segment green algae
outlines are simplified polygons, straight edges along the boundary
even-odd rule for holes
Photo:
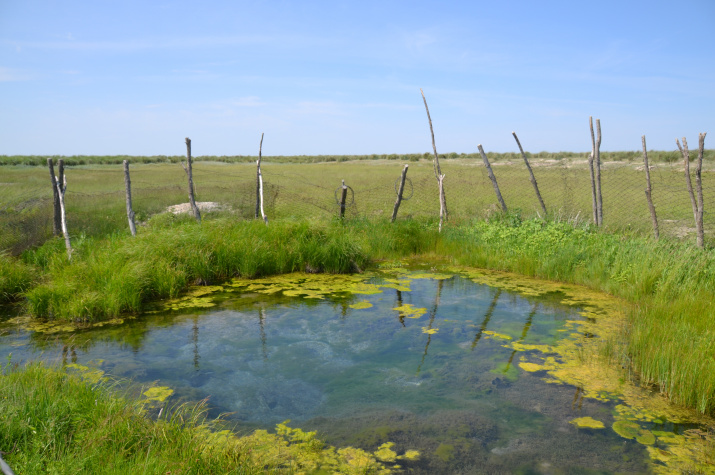
[[[170,396],[174,393],[173,389],[168,387],[160,386],[156,386],[148,389],[142,393],[146,398],[147,401],[163,402]]]
[[[366,301],[360,301],[360,302],[353,304],[349,305],[349,308],[356,309],[365,309],[372,308],[373,306],[370,302]]]
[[[581,417],[579,418],[572,419],[569,423],[573,424],[577,427],[581,428],[598,429],[602,429],[606,427],[603,422],[597,420],[590,417]]]

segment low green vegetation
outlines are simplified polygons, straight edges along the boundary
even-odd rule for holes
[[[67,165],[120,164],[125,160],[135,163],[178,163],[186,158],[182,155],[166,155],[144,156],[117,155],[113,156],[80,155],[64,156],[57,155],[49,156],[23,155],[0,155],[0,166],[9,165],[46,166],[46,158],[63,159]],[[426,153],[349,155],[327,155],[265,156],[266,161],[278,163],[305,163],[340,162],[358,160],[400,160],[417,161],[421,159],[431,160],[433,155],[430,151]],[[526,152],[527,158],[558,160],[588,157],[589,152],[549,152],[543,151],[538,153]],[[642,160],[642,151],[602,151],[601,156],[603,161],[617,161]],[[191,157],[197,161],[210,161],[230,163],[239,163],[256,162],[257,156],[240,155],[228,156],[202,156]],[[674,162],[682,159],[679,151],[652,151],[648,152],[650,161]],[[490,159],[495,161],[518,160],[522,158],[519,152],[498,153],[488,152]],[[439,154],[441,160],[461,158],[481,159],[477,151],[470,153],[458,153],[454,152]],[[715,159],[715,149],[705,150],[705,160]]]
[[[288,427],[285,423],[277,425],[275,435],[261,429],[241,437],[218,426],[220,421],[207,421],[205,404],[160,408],[150,399],[129,397],[120,389],[105,382],[91,383],[82,379],[79,374],[69,373],[62,369],[35,363],[20,368],[8,361],[0,375],[0,446],[3,450],[3,458],[19,473],[107,473],[128,474],[151,473],[214,474],[303,473],[390,474],[402,463],[420,457],[416,451],[408,450],[399,456],[392,443],[383,444],[373,453],[349,447],[336,450],[317,439],[314,433]]]

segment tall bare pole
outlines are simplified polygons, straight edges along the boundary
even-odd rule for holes
[[[259,218],[260,215],[261,201],[260,191],[261,187],[261,170],[260,168],[262,156],[262,144],[264,135],[262,132],[259,147],[259,154],[257,162],[256,189],[256,202],[254,218]]]
[[[594,169],[594,161],[596,153],[596,147],[594,130],[593,125],[593,121],[592,117],[589,117],[590,128],[592,144],[592,150],[591,154],[589,158],[589,165],[591,182],[592,196],[593,220],[594,224],[598,227],[598,206],[596,189]]]
[[[438,182],[440,203],[440,231],[441,229],[441,223],[447,219],[448,213],[445,193],[443,183],[444,176],[441,172],[439,161],[439,157],[436,148],[432,123],[431,118],[425,96],[423,91],[420,89],[427,115],[430,128],[431,137],[434,155],[433,166],[435,176]]]
[[[59,196],[57,185],[57,178],[55,174],[52,158],[47,158],[47,162],[51,179],[52,188],[53,192],[53,208],[54,212],[53,227],[53,235],[56,236],[60,235],[62,231],[61,228],[61,212]]]
[[[64,237],[68,260],[71,260],[72,254],[72,248],[67,226],[65,201],[64,199],[67,186],[67,180],[64,171],[64,162],[61,158],[58,162],[59,177],[56,181],[56,185],[58,192],[61,211],[61,224],[62,232]]]
[[[703,221],[704,215],[704,207],[702,185],[701,175],[702,171],[702,163],[704,152],[704,144],[706,133],[699,133],[699,146],[698,161],[696,169],[696,186],[698,210],[696,218],[697,240],[697,245],[702,248],[704,247],[704,225]]]
[[[502,209],[505,214],[508,210],[505,202],[500,192],[495,175],[494,175],[487,157],[485,153],[481,144],[478,144],[478,149],[486,168],[487,168],[488,174],[493,186],[498,200]]]
[[[266,225],[268,224],[268,220],[266,215],[265,215],[263,203],[263,184],[261,167],[262,151],[262,145],[264,134],[262,133],[260,142],[259,147],[259,156],[257,162],[257,193],[256,214],[255,218],[261,217]]]
[[[645,192],[651,216],[654,232],[654,236],[656,240],[659,239],[659,230],[656,212],[652,199],[651,190],[651,183],[648,158],[646,144],[646,138],[644,134],[642,137],[642,142],[644,162],[646,176],[647,186]]]
[[[131,188],[131,184],[129,170],[129,163],[127,160],[123,160],[124,173],[125,179],[126,199],[126,203],[127,215],[130,229],[132,236],[136,236],[135,214],[132,207]]]
[[[194,188],[192,170],[191,142],[190,138],[186,137],[185,141],[187,149],[187,166],[182,165],[188,177],[188,192],[189,200],[194,216],[198,223],[202,222],[201,221],[201,217],[199,209],[195,202],[194,193]]]
[[[599,227],[603,225],[603,208],[601,186],[601,168],[600,149],[602,137],[600,123],[600,119],[596,119],[596,125],[597,133],[595,153],[596,175],[596,187],[597,207],[598,225]]]
[[[690,167],[689,152],[686,138],[684,136],[682,139],[682,146],[676,137],[676,143],[683,157],[684,163],[684,171],[686,180],[686,184],[687,188],[691,201],[693,212],[695,222],[697,223],[698,211],[698,207],[693,190],[692,185],[690,173]]]
[[[520,142],[515,132],[512,132],[512,134],[515,139],[530,175],[530,180],[534,188],[537,197],[541,207],[544,214],[544,218],[546,218],[547,212],[545,205],[540,193],[534,174],[527,158]]]

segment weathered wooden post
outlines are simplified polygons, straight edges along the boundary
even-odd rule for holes
[[[345,180],[342,180],[342,190],[340,204],[340,218],[344,218],[345,211],[346,205],[346,200],[348,187],[345,184]]]
[[[420,89],[428,118],[434,155],[433,165],[435,176],[438,182],[440,205],[440,224],[439,229],[441,232],[442,222],[447,219],[448,213],[446,199],[443,182],[444,176],[441,172],[439,161],[439,157],[436,148],[432,123],[427,103],[422,89]]]
[[[262,133],[260,142],[259,147],[259,156],[257,162],[257,176],[256,197],[256,201],[255,218],[261,217],[267,225],[268,221],[264,211],[263,202],[263,185],[261,168],[262,150],[262,145],[264,134]]]
[[[596,184],[594,168],[594,161],[596,153],[596,146],[594,130],[593,125],[593,121],[592,117],[589,117],[590,128],[592,143],[592,150],[589,159],[589,166],[591,182],[592,198],[592,203],[593,219],[594,225],[598,226],[598,206],[596,188]]]
[[[654,231],[654,236],[656,240],[659,239],[659,231],[656,212],[652,199],[651,190],[652,192],[649,168],[649,164],[646,145],[646,139],[644,134],[642,137],[642,142],[644,162],[646,176],[647,186],[645,192],[649,208]]]
[[[66,219],[66,210],[64,197],[65,195],[67,184],[67,180],[64,171],[64,162],[61,158],[58,162],[59,177],[56,181],[56,185],[59,197],[61,213],[61,227],[64,238],[69,261],[71,260],[72,254],[72,250],[70,238],[68,231]]]
[[[693,189],[690,175],[689,156],[689,152],[687,142],[684,136],[682,140],[682,147],[676,138],[676,142],[684,159],[684,165],[687,187],[693,209],[694,217],[696,228],[696,242],[699,247],[704,247],[703,201],[701,176],[702,168],[702,160],[704,152],[704,140],[706,134],[702,133],[699,136],[699,147],[698,162],[696,168],[697,201]]]
[[[393,212],[391,219],[391,222],[394,222],[396,218],[401,202],[403,198],[403,194],[406,177],[409,165],[406,164],[403,169],[401,176],[400,185],[398,190],[397,197],[394,207]]]
[[[124,174],[125,179],[126,199],[126,203],[127,215],[130,229],[132,236],[136,236],[135,214],[132,207],[131,188],[131,184],[129,170],[129,164],[127,160],[123,160]]]
[[[53,235],[56,236],[60,235],[61,231],[61,211],[58,191],[57,184],[57,177],[56,179],[52,158],[47,158],[47,162],[51,179],[53,194]]]
[[[494,175],[487,157],[485,153],[481,144],[478,144],[478,149],[480,154],[487,169],[489,177],[492,183],[498,200],[504,213],[508,212],[507,211],[507,207],[505,201],[504,201],[497,183],[497,181]]]
[[[534,188],[539,202],[541,207],[544,214],[544,219],[546,218],[547,212],[544,202],[540,194],[536,180],[533,172],[528,160],[517,136],[515,132],[512,132],[512,134],[515,139],[527,168],[530,175],[530,180]]]
[[[596,119],[596,125],[597,131],[595,155],[596,171],[596,185],[597,207],[598,225],[599,227],[603,225],[603,209],[601,185],[601,170],[600,149],[602,137],[601,132],[600,119]]]
[[[183,167],[188,177],[188,189],[189,200],[194,216],[198,223],[202,222],[201,221],[201,217],[199,209],[195,202],[194,193],[194,189],[192,171],[191,143],[190,138],[186,137],[185,139],[187,150],[187,157],[188,167],[182,163],[182,167]]]
[[[698,162],[696,170],[696,182],[698,201],[698,211],[696,227],[697,231],[697,243],[699,247],[704,248],[704,207],[702,185],[701,177],[703,156],[704,154],[704,144],[706,133],[699,133],[699,145]]]

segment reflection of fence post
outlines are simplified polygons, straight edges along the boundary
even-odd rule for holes
[[[64,162],[61,158],[58,162],[59,178],[56,185],[58,191],[61,213],[61,226],[68,256],[68,260],[71,260],[72,254],[72,250],[69,233],[68,232],[66,218],[66,210],[64,198],[67,185],[67,180],[64,171]]]
[[[498,186],[497,181],[494,175],[487,157],[483,149],[481,144],[478,144],[478,149],[480,154],[487,169],[489,177],[492,183],[499,202],[504,212],[507,212],[507,208],[506,204],[503,199]]]
[[[646,145],[646,139],[644,134],[642,138],[643,155],[644,159],[647,187],[645,191],[650,212],[653,226],[655,239],[659,239],[659,231],[656,212],[652,199],[651,191],[651,184],[649,168],[649,164]]]
[[[182,165],[188,177],[188,183],[189,191],[188,189],[189,200],[194,216],[198,223],[202,222],[201,221],[201,217],[199,209],[195,202],[194,193],[194,189],[192,171],[191,143],[190,138],[186,137],[185,141],[187,149],[187,166]]]
[[[259,156],[257,162],[257,173],[256,196],[256,201],[255,218],[261,217],[267,225],[268,221],[264,211],[263,202],[263,184],[261,168],[262,150],[262,145],[264,134],[262,133],[260,142],[259,147]]]
[[[534,188],[539,202],[544,214],[544,219],[546,218],[547,212],[545,205],[539,191],[537,183],[531,167],[525,154],[518,138],[515,132],[511,132],[516,141],[522,156],[530,175],[530,180]]]
[[[348,188],[345,184],[345,180],[342,180],[342,191],[340,203],[340,218],[344,218],[345,211],[346,205],[347,190]]]
[[[57,187],[57,179],[55,175],[53,163],[52,158],[47,158],[47,162],[51,179],[53,194],[53,235],[58,236],[61,232],[61,213],[58,190]]]
[[[129,164],[127,160],[123,160],[124,171],[125,179],[126,197],[126,201],[127,215],[130,229],[132,236],[136,236],[135,214],[132,207],[131,190],[131,184],[129,170]]]
[[[394,207],[391,222],[394,222],[396,218],[403,196],[404,187],[407,173],[409,165],[406,164],[403,169],[401,176],[401,180],[398,192],[396,201]]]

